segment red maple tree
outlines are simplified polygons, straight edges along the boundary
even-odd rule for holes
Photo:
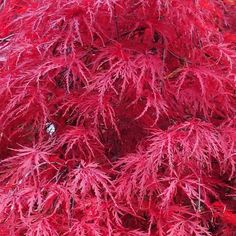
[[[0,8],[0,197],[0,235],[5,236],[176,236],[236,236],[236,4],[234,0],[47,0],[2,0]]]

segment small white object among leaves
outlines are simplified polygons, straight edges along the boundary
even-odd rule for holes
[[[55,133],[56,129],[55,125],[52,123],[48,122],[47,124],[46,122],[46,131],[49,135],[53,135]]]

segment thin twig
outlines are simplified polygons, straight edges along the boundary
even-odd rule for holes
[[[116,33],[116,34],[118,41],[120,36],[119,35],[118,18],[116,10],[116,6],[114,3],[114,18]]]

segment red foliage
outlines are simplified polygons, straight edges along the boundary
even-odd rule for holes
[[[2,0],[0,5],[0,159],[0,235],[5,236],[138,236],[201,236],[236,235],[236,44],[236,0],[46,0]]]

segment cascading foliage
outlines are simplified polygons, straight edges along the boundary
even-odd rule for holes
[[[221,236],[232,236],[236,234],[236,2],[231,0],[2,0],[0,10],[0,235],[5,236]]]

